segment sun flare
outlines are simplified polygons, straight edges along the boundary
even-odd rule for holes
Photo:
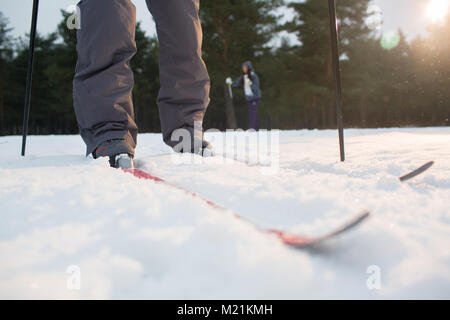
[[[426,10],[426,14],[428,18],[435,22],[443,21],[446,16],[448,12],[450,0],[430,0],[427,6]]]

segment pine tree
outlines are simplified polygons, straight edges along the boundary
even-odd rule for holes
[[[8,27],[8,21],[3,15],[0,11],[0,135],[5,134],[6,130],[5,125],[4,88],[4,84],[8,74],[8,65],[12,58],[13,51],[11,47],[12,41],[11,37],[9,33],[12,29]]]
[[[136,28],[135,38],[137,46],[137,52],[131,61],[131,67],[134,73],[135,84],[133,91],[133,98],[136,122],[139,128],[140,132],[161,132],[157,105],[156,102],[160,85],[159,78],[159,66],[158,62],[159,52],[159,46],[156,38],[149,38],[138,21]]]
[[[200,10],[204,36],[203,41],[204,56],[212,81],[211,95],[213,99],[208,114],[208,118],[213,118],[212,122],[220,122],[220,117],[223,113],[219,111],[212,112],[211,109],[220,109],[225,103],[226,128],[237,128],[234,106],[228,94],[228,89],[225,84],[225,78],[241,71],[241,64],[247,60],[256,60],[256,66],[260,55],[265,50],[264,46],[273,38],[273,32],[277,27],[277,16],[272,12],[282,4],[283,0],[222,0],[220,1],[206,1],[201,3]],[[214,114],[219,115],[218,120],[214,119]]]
[[[414,70],[414,92],[419,96],[412,102],[415,109],[415,114],[420,115],[417,122],[430,122],[434,125],[450,125],[450,89],[450,62],[448,57],[450,56],[450,44],[447,37],[450,33],[450,14],[449,12],[443,21],[433,24],[428,27],[429,36],[426,38],[420,38],[413,42],[411,51],[412,59],[412,67]]]
[[[304,115],[314,118],[310,126],[319,127],[329,127],[335,124],[334,107],[334,85],[332,79],[332,60],[330,46],[330,33],[328,5],[328,1],[307,0],[303,2],[290,3],[289,7],[295,11],[296,18],[285,25],[286,30],[295,34],[301,44],[296,52],[300,73],[294,74],[291,81],[300,84],[299,90],[306,99],[304,108],[309,109]],[[339,0],[337,4],[337,13],[339,21],[339,38],[341,58],[347,56],[355,42],[360,41],[371,34],[364,21],[367,17],[367,8],[370,0]],[[343,90],[345,95],[345,86]]]

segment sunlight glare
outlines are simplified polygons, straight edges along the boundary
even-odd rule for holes
[[[426,13],[427,17],[433,21],[434,22],[438,22],[443,21],[447,14],[449,6],[449,0],[430,0],[427,6]]]

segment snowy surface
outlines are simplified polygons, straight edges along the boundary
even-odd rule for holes
[[[21,137],[0,137],[0,298],[115,298],[161,299],[170,298],[205,299],[225,298],[288,299],[331,298],[335,299],[450,298],[450,128],[346,130],[347,162],[338,162],[337,135],[335,131],[289,131],[280,133],[280,167],[276,175],[262,174],[263,165],[248,165],[241,161],[223,161],[220,134],[210,134],[209,138],[216,143],[217,158],[187,162],[185,156],[172,154],[157,134],[140,134],[136,160],[143,169],[193,191],[263,226],[271,226],[311,236],[327,231],[365,209],[372,211],[372,217],[362,226],[315,251],[294,250],[283,246],[277,238],[259,232],[253,226],[214,209],[183,192],[151,181],[139,180],[129,174],[108,168],[106,159],[94,160],[83,156],[84,146],[79,136],[30,136],[26,158],[19,157]],[[411,182],[402,184],[396,178],[429,160],[437,161],[431,169]],[[367,285],[370,266],[378,266],[380,273],[381,289],[370,290]],[[80,289],[70,289],[74,274],[67,273],[74,267],[79,271]]]

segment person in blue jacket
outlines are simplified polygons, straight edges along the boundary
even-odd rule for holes
[[[249,113],[249,129],[259,130],[258,115],[258,107],[261,101],[262,93],[260,87],[260,83],[259,78],[255,72],[253,67],[250,61],[246,61],[242,66],[243,74],[239,78],[234,81],[230,78],[226,78],[226,83],[234,87],[242,87],[244,90],[245,96],[248,103]]]

